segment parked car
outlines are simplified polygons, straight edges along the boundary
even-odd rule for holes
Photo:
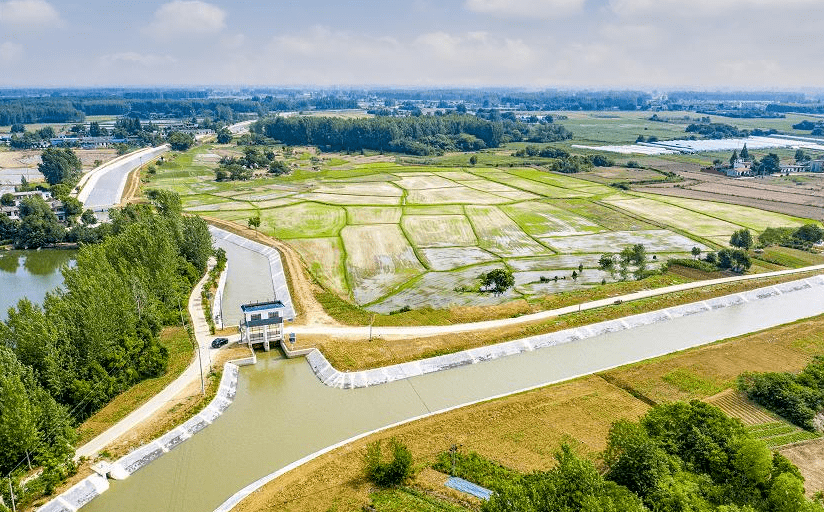
[[[211,347],[215,349],[219,348],[227,344],[229,340],[227,338],[223,337],[219,337],[214,339],[211,344]]]

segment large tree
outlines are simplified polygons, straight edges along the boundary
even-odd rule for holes
[[[75,153],[70,148],[48,148],[43,151],[41,158],[42,162],[37,166],[50,185],[64,183],[72,187],[76,184],[80,177],[81,173],[82,163]]]

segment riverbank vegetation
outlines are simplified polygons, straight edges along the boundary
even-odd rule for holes
[[[0,348],[5,368],[0,384],[0,473],[12,475],[15,482],[33,465],[45,468],[36,481],[16,490],[19,498],[40,490],[47,493],[72,469],[73,444],[77,437],[72,427],[107,404],[111,399],[137,382],[164,374],[168,365],[169,349],[158,341],[163,326],[180,324],[183,304],[187,304],[189,292],[205,270],[207,260],[212,254],[211,238],[205,223],[199,218],[182,216],[179,198],[173,193],[159,192],[151,195],[152,204],[133,204],[111,212],[111,235],[97,245],[84,245],[78,253],[76,267],[63,269],[65,282],[62,288],[48,294],[41,307],[24,299],[8,311],[8,320],[0,325]]]

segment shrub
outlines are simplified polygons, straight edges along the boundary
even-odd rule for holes
[[[367,478],[379,486],[386,487],[398,485],[402,483],[412,475],[412,465],[413,459],[410,451],[405,445],[393,437],[389,442],[389,447],[392,453],[392,459],[389,463],[383,460],[380,440],[368,445],[364,460],[365,464],[365,470]]]

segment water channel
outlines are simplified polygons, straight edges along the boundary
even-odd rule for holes
[[[22,250],[0,251],[0,320],[6,319],[8,308],[17,304],[24,297],[37,304],[41,303],[47,292],[63,284],[63,277],[59,269],[65,264],[73,265],[76,252],[73,250],[54,250]]]
[[[111,481],[111,488],[82,509],[91,512],[167,511],[210,512],[247,484],[318,450],[367,431],[457,405],[538,386],[824,313],[824,294],[819,286],[749,302],[733,305],[517,355],[366,388],[347,390],[327,387],[319,381],[303,358],[285,360],[272,353],[260,356],[256,365],[241,368],[235,403],[209,427],[123,481]],[[226,309],[247,299],[248,295],[262,292],[244,284],[264,280],[264,271],[249,254],[246,269],[230,253],[230,282],[242,277],[242,284],[227,285]]]

